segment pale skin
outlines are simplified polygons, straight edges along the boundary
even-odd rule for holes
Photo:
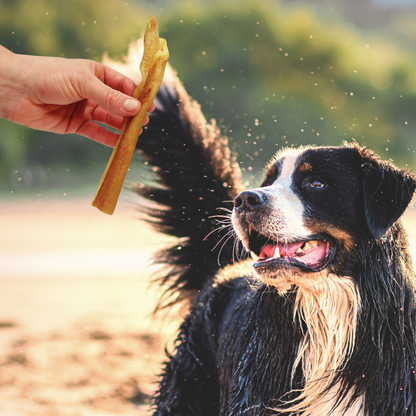
[[[63,134],[75,133],[111,147],[115,145],[118,135],[107,130],[96,122],[121,130],[125,117],[135,115],[140,111],[141,103],[131,97],[136,85],[131,79],[104,65],[94,61],[82,59],[71,59],[23,55],[14,54],[0,45],[0,117],[33,129]]]

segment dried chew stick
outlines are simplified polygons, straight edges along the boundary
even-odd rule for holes
[[[141,107],[139,113],[133,117],[126,118],[119,137],[100,182],[96,195],[92,203],[92,205],[105,213],[110,215],[114,212],[125,177],[134,152],[137,141],[149,108],[150,108],[162,82],[167,60],[169,55],[165,39],[159,39],[157,21],[154,17],[150,16],[144,35],[144,50],[142,60],[140,64],[140,69],[142,76],[142,80],[134,92],[133,97],[137,99],[141,102]]]

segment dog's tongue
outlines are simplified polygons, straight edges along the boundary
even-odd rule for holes
[[[294,243],[283,243],[275,244],[269,243],[265,245],[262,249],[259,258],[279,257],[293,257],[297,251],[303,244],[303,242],[296,242]]]
[[[324,262],[327,256],[327,251],[329,247],[329,243],[326,241],[315,241],[307,242],[303,249],[299,250],[305,242],[299,241],[301,242],[275,244],[269,243],[262,248],[259,256],[259,260],[265,260],[269,258],[282,258],[284,259],[295,258],[302,263],[311,267],[315,267],[321,263]]]
[[[298,242],[296,243],[290,243],[278,244],[280,256],[283,257],[293,257],[298,250],[303,244],[303,242]]]

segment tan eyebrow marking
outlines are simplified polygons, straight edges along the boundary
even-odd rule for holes
[[[302,172],[306,172],[312,170],[312,165],[309,163],[305,163],[303,164],[299,167],[299,170]]]
[[[273,164],[267,172],[266,175],[267,179],[269,179],[269,180],[275,175],[276,171],[276,166]]]

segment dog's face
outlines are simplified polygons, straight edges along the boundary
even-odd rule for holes
[[[401,173],[381,164],[374,158],[366,161],[359,149],[352,147],[321,147],[286,151],[279,153],[267,168],[265,178],[260,187],[242,192],[236,197],[232,217],[233,224],[239,238],[255,260],[254,269],[261,278],[278,287],[302,277],[312,277],[311,273],[318,273],[324,271],[340,273],[345,272],[349,259],[349,254],[356,244],[365,238],[380,237],[402,213],[410,200],[410,196],[403,209],[401,205],[390,214],[373,212],[381,208],[373,208],[373,204],[384,204],[384,197],[388,199],[390,193],[394,192],[396,198],[401,199],[397,190],[391,190],[391,184],[384,180],[384,171],[402,178]],[[381,223],[380,232],[376,229]],[[400,189],[400,183],[395,184]]]

